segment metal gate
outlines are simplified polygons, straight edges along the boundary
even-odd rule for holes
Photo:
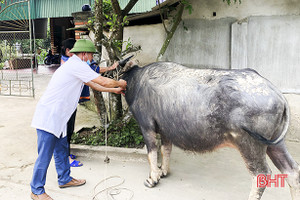
[[[30,0],[19,1],[21,0],[16,1],[7,1],[3,4],[1,4],[0,11],[0,95],[21,96],[25,96],[34,97],[33,68],[34,56],[32,52],[32,33],[30,13]]]

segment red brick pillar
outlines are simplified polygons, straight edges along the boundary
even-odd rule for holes
[[[82,11],[84,12],[80,12],[72,13],[73,19],[74,17],[75,33],[75,38],[76,40],[81,39],[83,35],[88,35],[89,33],[89,29],[88,31],[87,24],[89,19],[92,15],[92,12],[90,11]]]

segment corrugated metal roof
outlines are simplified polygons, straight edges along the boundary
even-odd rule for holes
[[[85,4],[94,3],[94,0],[31,0],[32,18],[44,18],[65,17],[72,17],[71,13],[78,12],[82,11],[82,6]]]
[[[46,18],[71,17],[71,13],[80,12],[82,8],[82,5],[87,4],[94,4],[94,0],[30,0],[31,19]],[[0,20],[28,19],[28,13],[27,8],[28,0],[4,0],[4,4],[0,3],[0,12],[6,10],[0,16]],[[133,8],[130,13],[140,13],[150,11],[156,4],[156,0],[139,0]],[[129,0],[119,0],[120,5],[123,10],[127,4],[128,4]],[[13,12],[7,12],[14,8],[16,10]]]
[[[151,11],[151,7],[152,8],[156,6],[156,0],[139,0],[135,5],[131,11],[129,12],[132,13],[139,13]],[[124,9],[126,5],[127,5],[130,0],[119,0],[119,2],[121,9]]]
[[[0,19],[1,21],[6,20],[25,19],[28,19],[28,1],[12,0],[5,0],[4,3],[0,3]]]
[[[30,4],[31,16],[32,19],[45,18],[72,17],[71,13],[78,12],[82,11],[82,6],[89,3],[94,4],[94,0],[30,0]],[[28,0],[4,0],[4,3],[0,3],[0,20],[9,20],[24,19],[28,19]]]

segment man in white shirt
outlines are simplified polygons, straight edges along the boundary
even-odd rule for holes
[[[32,122],[32,126],[37,129],[38,143],[38,157],[35,164],[31,184],[31,198],[34,200],[53,200],[50,196],[45,193],[44,187],[46,180],[46,175],[49,164],[53,154],[55,161],[56,169],[58,176],[58,183],[60,188],[79,186],[83,185],[86,181],[73,178],[70,175],[70,168],[68,156],[68,144],[66,134],[67,122],[77,106],[80,95],[84,84],[89,86],[96,90],[104,92],[112,92],[120,95],[126,87],[127,83],[123,80],[116,81],[108,78],[99,76],[99,74],[92,70],[86,62],[93,60],[93,55],[96,51],[94,44],[88,40],[78,40],[71,51],[74,55],[55,72],[44,94],[38,103],[36,109]]]

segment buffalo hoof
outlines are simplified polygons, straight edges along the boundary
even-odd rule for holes
[[[160,169],[160,178],[164,178],[168,176],[168,170]]]
[[[159,182],[156,182],[151,179],[146,179],[144,183],[145,186],[149,188],[151,188],[155,187],[158,183]]]
[[[165,178],[169,176],[169,174],[165,173],[161,173],[163,174],[159,177],[161,178]]]

